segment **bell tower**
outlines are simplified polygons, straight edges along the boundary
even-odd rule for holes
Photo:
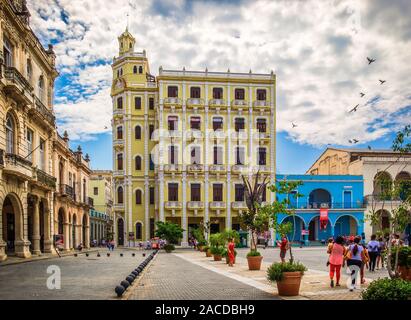
[[[128,26],[125,31],[118,37],[119,45],[119,54],[120,56],[126,53],[130,52],[134,52],[135,39],[128,30]]]

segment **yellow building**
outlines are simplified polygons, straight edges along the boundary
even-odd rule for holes
[[[29,13],[23,0],[0,0],[0,120],[1,124],[0,137],[0,261],[4,260],[10,255],[27,258],[44,253],[55,253],[53,242],[53,235],[59,232],[65,236],[65,249],[69,250],[84,239],[88,243],[88,211],[90,207],[82,183],[88,183],[88,160],[83,158],[80,151],[73,153],[69,148],[66,140],[57,135],[53,108],[54,82],[58,74],[55,67],[55,55],[51,45],[45,50],[29,26]],[[78,179],[71,180],[68,187],[70,173],[75,171]],[[72,189],[77,184],[78,198]]]
[[[114,58],[112,91],[113,111],[114,204],[115,224],[118,244],[130,245],[133,239],[144,240],[154,236],[154,221],[171,221],[180,225],[185,230],[182,245],[187,245],[190,231],[204,222],[210,222],[212,234],[227,228],[240,229],[238,213],[246,208],[240,174],[251,175],[259,170],[275,182],[275,113],[276,107],[275,76],[273,72],[266,74],[244,73],[197,71],[160,69],[157,77],[151,76],[146,51],[134,52],[135,38],[126,30],[119,38],[119,56]]]

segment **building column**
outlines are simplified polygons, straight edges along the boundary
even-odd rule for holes
[[[182,174],[182,191],[183,189],[182,196],[182,216],[181,227],[184,229],[182,243],[180,244],[184,247],[188,247],[188,239],[187,220],[187,215],[186,204],[187,200],[186,195],[187,195],[186,190],[186,174],[185,170]]]
[[[54,227],[54,219],[53,209],[54,203],[49,199],[53,197],[53,192],[51,192],[50,194],[49,192],[47,199],[48,199],[47,204],[47,205],[44,210],[46,215],[45,220],[46,222],[44,228],[44,252],[47,253],[51,253],[56,254],[55,250],[54,249],[53,239]],[[51,197],[50,196],[51,193]]]
[[[38,197],[35,197],[34,204],[33,202],[34,207],[33,216],[33,238],[32,236],[33,242],[33,254],[38,255],[42,254],[41,253],[40,246],[40,225],[39,206],[40,202]]]
[[[86,248],[90,248],[90,221],[89,216],[86,216],[86,223],[85,230],[84,235],[85,233],[85,239],[83,239],[84,241],[83,246]]]
[[[165,222],[164,209],[164,179],[162,170],[159,174],[159,220],[163,222]]]
[[[143,237],[143,240],[147,240],[151,237],[149,237],[150,233],[149,234],[150,228],[150,224],[149,205],[149,198],[150,188],[148,178],[148,176],[146,176],[145,181],[145,219],[144,223],[145,231],[145,237]]]
[[[226,223],[226,227],[227,229],[231,229],[232,224],[231,217],[231,183],[232,185],[231,178],[231,173],[229,172],[227,172],[227,206]]]
[[[0,208],[0,262],[5,260],[7,259],[6,248],[6,243],[3,239],[3,212],[2,214],[3,203],[1,203]]]
[[[15,252],[17,257],[26,258],[31,258],[30,246],[31,242],[27,239],[28,233],[28,209],[27,198],[29,194],[25,193],[21,200],[22,200],[22,213],[18,212],[15,212],[15,217],[18,213],[20,215],[20,219],[16,219],[16,223]],[[27,182],[24,189],[27,190]]]
[[[69,222],[66,222],[64,223],[63,224],[64,243],[64,250],[66,251],[70,251],[70,244],[71,240],[70,229],[70,224]]]

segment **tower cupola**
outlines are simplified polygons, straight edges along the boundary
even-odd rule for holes
[[[128,30],[128,26],[125,31],[118,37],[119,45],[119,55],[122,55],[126,53],[133,52],[134,52],[135,39]]]

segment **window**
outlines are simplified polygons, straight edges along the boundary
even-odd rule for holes
[[[137,140],[141,140],[141,127],[137,125],[135,128],[135,139]]]
[[[121,126],[117,127],[117,139],[123,139],[123,128],[124,127]]]
[[[176,86],[169,86],[168,89],[168,97],[178,97],[178,87]]]
[[[26,138],[27,142],[27,159],[30,161],[34,160],[33,159],[32,155],[33,147],[33,137],[34,135],[32,130],[28,129],[27,130],[27,134]]]
[[[134,66],[133,69],[133,73],[136,74],[137,74],[137,66]]]
[[[72,174],[73,173],[69,172],[69,186],[73,186],[73,183]]]
[[[31,83],[32,77],[32,65],[30,59],[27,59],[26,72],[27,78],[30,83]]]
[[[267,132],[266,131],[266,119],[263,119],[259,118],[261,119],[257,119],[257,128],[258,132],[263,133]]]
[[[135,108],[136,110],[140,110],[141,108],[141,97],[135,97]]]
[[[150,97],[149,100],[149,108],[150,110],[154,110],[154,98]]]
[[[223,184],[213,184],[213,201],[223,201]]]
[[[223,130],[223,118],[221,117],[214,117],[213,120],[213,129],[214,131],[219,130]]]
[[[168,186],[168,201],[178,201],[178,183],[169,183]]]
[[[223,89],[221,88],[213,88],[213,99],[222,99],[223,97]]]
[[[246,90],[237,88],[236,90],[235,88],[235,99],[238,100],[244,100],[245,96],[245,91]]]
[[[191,183],[191,201],[201,201],[201,185],[197,183],[193,183],[192,185]]]
[[[201,92],[201,91],[200,87],[191,87],[190,90],[190,98],[200,98]]]
[[[44,101],[44,86],[45,88],[44,80],[43,76],[40,76],[38,82],[38,96],[41,101]]]
[[[117,78],[121,77],[120,76],[120,70],[117,70]]]
[[[136,156],[135,159],[135,170],[139,170],[137,171],[141,170],[142,164],[142,160],[140,156]]]
[[[155,125],[151,124],[149,126],[149,136],[151,140],[152,138],[152,137],[154,130],[154,126]]]
[[[173,131],[178,129],[178,117],[176,116],[169,116],[168,119],[168,130]]]
[[[201,163],[201,159],[200,148],[199,146],[193,146],[195,147],[191,147],[191,164],[199,164]]]
[[[149,201],[150,205],[154,205],[155,201],[155,191],[154,187],[150,187],[149,190]]]
[[[123,70],[124,69],[120,68],[120,76],[124,75],[123,74]]]
[[[136,240],[142,240],[142,225],[139,221],[137,224],[136,222]]]
[[[94,187],[93,189],[93,193],[94,195],[98,195],[98,187]]]
[[[235,164],[238,165],[244,165],[245,163],[245,155],[244,148],[242,147],[237,146],[236,148],[235,146]]]
[[[245,129],[245,119],[243,118],[236,118],[235,121],[235,131],[238,132]]]
[[[138,189],[138,191],[137,189],[135,193],[136,197],[136,204],[139,205],[142,203],[142,191]]]
[[[261,165],[266,165],[266,148],[258,148],[258,164]]]
[[[190,120],[190,127],[191,129],[200,130],[201,128],[201,118],[199,117],[191,117]]]
[[[84,203],[88,202],[86,200],[87,193],[86,189],[87,191],[86,183],[86,179],[83,179],[83,201]]]
[[[117,190],[117,202],[118,204],[122,204],[124,203],[123,194],[123,187],[121,186],[119,186]]]
[[[141,66],[139,66],[139,73],[142,74],[143,72],[143,67]]]
[[[264,89],[257,89],[257,100],[260,100],[265,101],[266,99],[266,90]]]
[[[219,146],[214,146],[213,149],[213,164],[216,165],[222,165],[223,163],[223,147]]]
[[[123,170],[123,154],[118,154],[117,157],[117,169],[119,170]]]
[[[7,68],[8,67],[12,67],[13,65],[13,53],[14,49],[12,45],[8,39],[4,37],[3,40],[3,46],[4,62]]]
[[[122,97],[118,97],[120,98],[117,98],[117,108],[119,109],[123,109],[123,101]]]
[[[241,184],[236,184],[235,187],[235,201],[242,201],[240,202],[244,201],[244,186]]]
[[[173,146],[169,146],[169,163],[172,164],[178,164],[178,155],[177,150],[178,150],[176,146],[172,145]]]
[[[154,164],[151,153],[149,159],[149,170],[154,170]]]
[[[45,140],[40,138],[39,155],[39,166],[41,170],[45,171]]]

